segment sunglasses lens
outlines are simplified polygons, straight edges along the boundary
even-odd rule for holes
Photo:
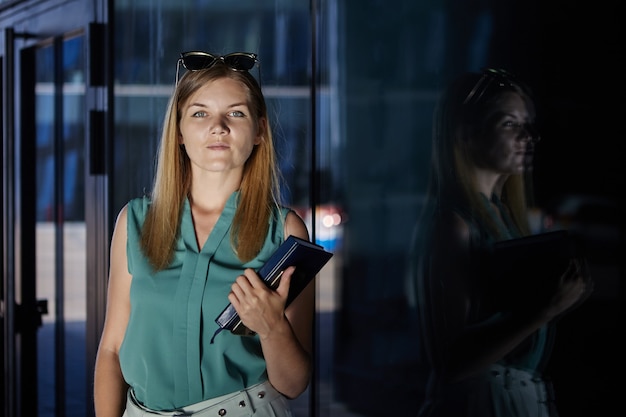
[[[242,71],[243,70],[247,71],[254,67],[256,61],[253,57],[245,55],[228,55],[224,57],[224,62],[230,67],[234,69]]]
[[[512,88],[516,89],[520,84],[516,82],[511,74],[503,70],[491,69],[484,69],[482,75],[473,88],[467,96],[464,102],[465,105],[476,105],[486,93],[494,91],[494,88],[500,89],[501,88]]]
[[[214,63],[216,59],[212,56],[208,55],[197,55],[187,55],[183,57],[183,64],[185,68],[191,71],[196,71],[201,69],[210,67]]]

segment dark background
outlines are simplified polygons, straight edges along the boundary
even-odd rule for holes
[[[414,334],[402,326],[408,308],[402,279],[410,237],[426,184],[432,111],[437,93],[455,76],[467,70],[478,71],[483,67],[503,67],[517,75],[534,89],[538,104],[541,139],[535,152],[534,179],[535,204],[542,214],[541,222],[543,229],[566,228],[582,236],[595,289],[585,303],[557,322],[557,337],[546,371],[554,384],[560,417],[611,415],[622,406],[620,373],[623,363],[623,321],[621,309],[626,258],[623,193],[625,189],[624,137],[622,123],[624,116],[623,14],[618,1],[575,2],[530,0],[522,1],[447,0],[392,3],[350,1],[344,6],[345,30],[340,56],[344,56],[346,135],[344,202],[351,219],[345,226],[345,248],[342,281],[345,289],[337,326],[336,370],[338,398],[365,416],[414,415],[422,388],[413,389],[420,371],[412,366],[411,355],[415,355]],[[363,395],[369,388],[375,395]]]

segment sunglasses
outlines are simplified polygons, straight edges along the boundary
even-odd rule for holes
[[[502,69],[486,68],[482,70],[482,75],[472,89],[468,94],[463,103],[465,105],[474,105],[480,101],[481,99],[490,88],[495,88],[509,87],[513,88],[518,87],[525,90],[524,86],[516,80],[515,76],[507,71]]]
[[[253,68],[255,64],[259,64],[256,54],[244,52],[235,52],[224,55],[216,55],[201,51],[191,51],[181,53],[177,62],[176,75],[176,83],[178,83],[179,77],[179,70],[181,65],[186,69],[190,71],[196,71],[209,68],[218,62],[221,62],[233,70],[238,71],[248,71]],[[260,81],[260,65],[257,65],[259,72],[259,83]]]

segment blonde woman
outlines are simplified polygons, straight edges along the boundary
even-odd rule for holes
[[[554,277],[555,287],[542,286],[532,287],[530,276],[527,284],[514,283],[528,288],[529,298],[518,301],[514,295],[500,289],[514,286],[512,277],[496,271],[498,288],[493,285],[488,255],[493,243],[528,235],[526,192],[530,189],[526,170],[532,145],[539,139],[535,129],[535,105],[528,89],[506,71],[488,68],[481,73],[464,74],[451,84],[441,97],[434,116],[432,165],[428,200],[419,225],[412,262],[412,279],[420,327],[421,356],[428,371],[427,394],[419,416],[540,417],[555,416],[550,387],[543,378],[542,369],[550,353],[554,319],[579,303],[587,292],[586,280],[579,260],[575,258]]]
[[[256,54],[238,52],[222,56],[199,51],[182,53],[177,65],[177,85],[166,111],[153,190],[149,195],[131,200],[119,213],[112,240],[107,312],[96,363],[94,396],[97,417],[163,415],[291,416],[287,400],[298,396],[306,390],[312,370],[312,323],[314,312],[314,288],[312,283],[285,309],[292,269],[286,270],[276,291],[270,290],[255,272],[289,234],[309,240],[308,231],[299,215],[279,203],[278,176],[266,104],[258,82],[248,71],[258,64]],[[245,325],[257,335],[239,336],[226,331],[211,339],[218,325],[213,321],[230,301]],[[187,70],[178,81],[180,66]]]

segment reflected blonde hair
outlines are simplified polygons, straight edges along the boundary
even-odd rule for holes
[[[239,82],[246,91],[249,105],[255,125],[262,135],[262,141],[255,146],[244,166],[237,209],[233,221],[230,238],[234,250],[240,260],[244,263],[254,258],[262,248],[268,231],[270,219],[275,208],[279,207],[279,177],[272,134],[268,118],[266,103],[258,82],[246,71],[236,71],[219,62],[207,69],[186,72],[179,81],[166,109],[157,157],[156,171],[151,196],[151,203],[141,232],[141,248],[155,270],[162,270],[171,263],[179,233],[184,202],[188,195],[192,181],[190,163],[184,148],[179,143],[181,112],[182,107],[193,94],[203,86],[212,81],[223,78],[230,78]]]

